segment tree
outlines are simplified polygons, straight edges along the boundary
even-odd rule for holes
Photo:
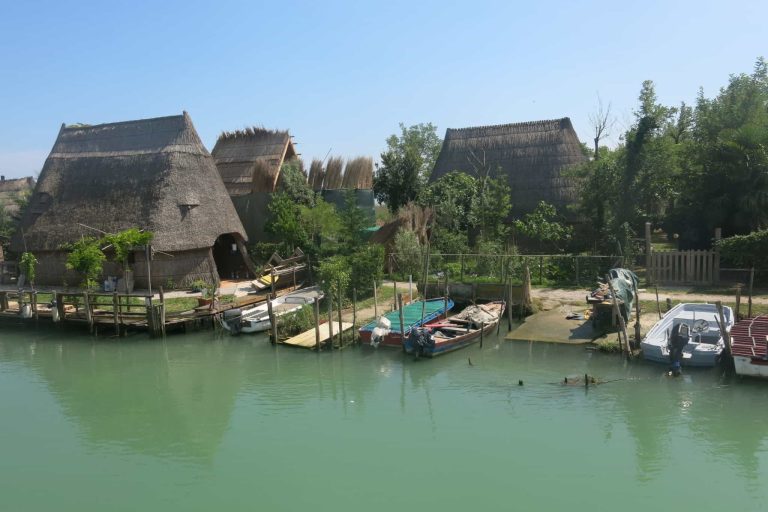
[[[470,214],[473,202],[478,190],[478,181],[472,176],[459,171],[453,171],[444,175],[424,188],[421,193],[418,201],[421,205],[433,208],[435,215],[435,225],[450,231],[462,231],[466,233],[470,226]]]
[[[153,237],[153,233],[135,228],[129,228],[129,229],[113,234],[104,235],[103,241],[107,246],[111,246],[114,251],[114,260],[120,264],[123,272],[123,277],[127,284],[127,273],[129,269],[128,261],[130,253],[139,247],[148,245]]]
[[[315,202],[315,193],[309,185],[307,181],[307,177],[303,169],[303,162],[297,158],[284,163],[281,167],[280,172],[280,176],[277,184],[276,191],[284,193],[299,205],[313,206]]]
[[[408,229],[400,228],[394,238],[394,249],[397,259],[397,267],[403,274],[416,276],[420,274],[423,254],[423,250],[416,233]]]
[[[345,203],[340,215],[341,221],[341,240],[342,248],[349,254],[355,251],[363,244],[365,236],[365,229],[370,223],[364,211],[358,207],[357,202],[356,195],[354,190],[348,190],[345,194]]]
[[[513,225],[517,231],[530,239],[538,241],[540,251],[546,244],[557,250],[561,250],[561,244],[571,238],[573,232],[573,228],[559,221],[556,209],[553,205],[549,204],[544,201],[540,201],[535,210],[525,215],[522,220],[516,220]]]
[[[101,249],[101,240],[93,237],[84,237],[78,241],[70,244],[66,244],[64,248],[69,251],[66,262],[66,268],[79,272],[83,276],[83,281],[82,285],[86,288],[96,288],[98,279],[102,273],[105,256]]]
[[[607,107],[604,108],[602,101],[598,93],[598,103],[597,110],[593,113],[589,115],[589,120],[593,129],[594,137],[594,158],[595,160],[599,159],[599,142],[610,134],[609,133],[615,122],[615,118],[611,117],[611,103],[608,103]]]
[[[289,254],[293,252],[296,247],[306,246],[308,238],[300,219],[300,212],[299,205],[284,192],[281,192],[273,194],[268,208],[269,212],[269,218],[265,226],[265,231],[279,240],[283,245],[284,251]]]
[[[512,206],[510,198],[510,188],[505,175],[493,177],[488,173],[479,180],[477,192],[473,198],[470,218],[474,227],[478,229],[481,240],[487,241],[494,240],[505,240],[510,231],[507,222]]]
[[[422,186],[428,181],[440,150],[442,142],[436,132],[436,127],[430,123],[424,124],[419,124],[408,127],[400,123],[401,135],[392,134],[387,140],[387,150],[381,154],[381,163],[374,177],[373,189],[376,199],[380,202],[386,204],[389,210],[394,213],[402,206],[416,199]]]
[[[314,247],[314,252],[319,254],[323,243],[336,239],[341,229],[341,219],[337,213],[334,205],[318,197],[315,206],[311,207],[304,205],[299,205],[299,212],[301,227]]]
[[[33,253],[29,252],[23,252],[20,258],[19,262],[21,271],[25,275],[27,280],[32,288],[34,288],[34,283],[36,275],[36,267],[38,262],[36,258]]]

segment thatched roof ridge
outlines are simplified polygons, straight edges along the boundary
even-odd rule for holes
[[[557,119],[452,129],[448,129],[430,181],[434,181],[449,172],[457,170],[472,174],[500,168],[508,177],[514,214],[522,214],[533,210],[540,200],[544,200],[556,206],[564,214],[566,206],[575,200],[576,186],[574,180],[563,173],[567,168],[585,161],[580,142],[568,117]]]
[[[259,191],[273,192],[278,180],[280,168],[284,162],[297,156],[292,138],[288,131],[272,130],[256,127],[221,133],[212,152],[218,170],[230,195],[241,195]]]
[[[114,232],[134,227],[154,232],[153,246],[162,251],[171,252],[211,247],[220,234],[232,233],[245,238],[245,232],[210,155],[202,143],[186,111],[183,115],[82,127],[62,127],[51,152],[46,161],[22,221],[26,244],[33,251],[56,251],[64,244],[79,239],[81,235],[98,235],[81,224],[106,232]],[[17,238],[13,243],[16,248],[23,246]]]

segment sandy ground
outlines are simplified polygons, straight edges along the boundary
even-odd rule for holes
[[[550,300],[562,302],[585,303],[586,296],[591,292],[584,290],[569,290],[549,288],[532,288],[532,297],[544,300]],[[714,302],[719,300],[725,302],[733,302],[736,298],[732,295],[706,294],[684,291],[673,291],[659,290],[659,300],[663,302],[668,298],[684,301],[693,302]],[[651,291],[640,289],[640,300],[656,300],[655,291]],[[760,304],[768,304],[768,297],[764,296],[753,297],[753,303]],[[742,304],[746,304],[747,298],[743,295],[741,300]]]

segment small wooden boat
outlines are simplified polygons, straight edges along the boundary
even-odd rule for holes
[[[481,336],[490,334],[496,329],[505,309],[505,304],[502,300],[485,304],[469,306],[460,313],[444,319],[433,320],[422,327],[412,330],[405,342],[405,351],[418,357],[433,357],[463,348],[480,340]]]
[[[362,342],[375,347],[382,345],[392,347],[401,347],[403,335],[400,331],[400,315],[399,310],[394,310],[367,324],[359,329],[359,335]],[[417,300],[403,306],[403,329],[407,337],[411,330],[428,322],[441,318],[455,305],[451,299],[441,298],[425,300]]]
[[[246,310],[236,309],[227,310],[220,317],[220,323],[223,328],[233,334],[262,332],[270,329],[270,322],[267,303],[265,302],[257,306]],[[319,287],[315,286],[295,291],[272,300],[272,309],[274,317],[279,317],[299,310],[304,306],[322,298],[324,294]]]
[[[714,304],[698,303],[681,303],[674,307],[658,322],[653,326],[641,343],[643,358],[651,361],[670,364],[676,372],[680,366],[689,366],[712,367],[718,362],[725,345],[720,329],[717,309]],[[730,331],[734,323],[733,313],[730,307],[722,306],[726,331]]]
[[[768,378],[768,316],[763,315],[740,321],[735,324],[731,330],[731,352],[733,357],[735,370],[738,375],[763,378]]]

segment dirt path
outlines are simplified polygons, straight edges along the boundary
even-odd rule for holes
[[[589,292],[586,290],[569,290],[549,288],[532,288],[532,298],[546,299],[563,302],[569,302],[584,303],[585,299]],[[660,301],[664,301],[667,297],[677,300],[691,302],[714,302],[719,300],[725,302],[731,302],[735,301],[734,295],[716,294],[701,294],[692,292],[659,290],[659,297]],[[640,300],[655,300],[656,296],[654,291],[644,291],[640,288]],[[762,296],[753,297],[753,303],[758,304],[768,304],[768,297]],[[742,294],[742,304],[746,304],[747,298]]]

